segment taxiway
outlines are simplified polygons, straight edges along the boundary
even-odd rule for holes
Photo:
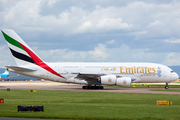
[[[6,88],[15,89],[33,90],[56,90],[73,91],[85,91],[102,92],[111,92],[128,93],[143,93],[160,94],[179,94],[180,96],[180,92],[176,92],[156,91],[150,91],[150,89],[155,89],[153,88],[110,88],[106,87],[102,90],[99,89],[97,90],[90,89],[86,90],[82,89],[82,86],[84,85],[72,84],[62,83],[47,81],[15,81],[0,81],[0,89],[8,89]],[[169,88],[172,89],[174,88]],[[161,87],[160,89],[162,89]]]

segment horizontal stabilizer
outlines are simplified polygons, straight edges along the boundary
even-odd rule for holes
[[[37,71],[35,69],[22,67],[16,66],[4,66],[8,69],[10,69],[14,71],[19,71],[26,72]]]

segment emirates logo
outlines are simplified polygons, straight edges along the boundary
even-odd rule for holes
[[[110,82],[112,81],[111,77],[109,77],[108,82],[112,83]]]
[[[126,79],[124,79],[123,84],[126,84],[127,83]]]

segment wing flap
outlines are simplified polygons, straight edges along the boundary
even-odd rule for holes
[[[78,75],[74,78],[81,80],[84,80],[88,82],[97,82],[99,77],[103,75],[104,75],[106,74],[99,73],[85,72],[87,73],[83,72],[76,72],[78,73],[73,72],[72,74],[76,74]]]

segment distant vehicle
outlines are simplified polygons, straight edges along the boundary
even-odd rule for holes
[[[71,63],[66,62],[56,63],[45,62],[41,60],[38,56],[13,30],[7,29],[2,29],[2,33],[17,64],[17,66],[5,66],[8,70],[16,73],[24,75],[52,81],[67,83],[86,84],[86,86],[81,87],[84,89],[103,89],[103,85],[129,86],[133,83],[166,83],[165,89],[168,89],[168,82],[175,81],[180,77],[172,69],[164,65],[152,63],[100,63],[94,62],[85,63],[87,62],[75,63],[71,62]]]
[[[1,74],[0,73],[0,78],[1,80],[5,78],[9,77],[9,71],[5,70],[5,72]]]

